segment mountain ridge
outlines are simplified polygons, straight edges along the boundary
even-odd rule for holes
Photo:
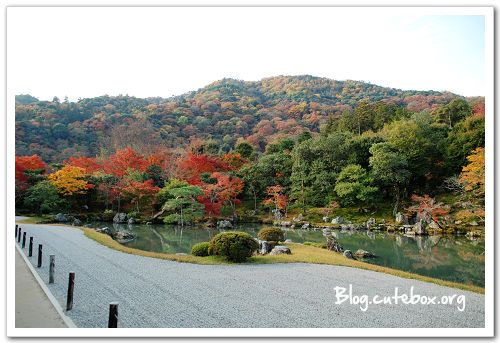
[[[226,78],[215,81],[197,90],[168,98],[157,97],[141,98],[130,96],[103,96],[81,99],[77,102],[61,101],[57,99],[50,101],[41,101],[29,95],[16,96],[16,153],[22,155],[38,154],[48,161],[61,161],[73,155],[95,156],[103,151],[111,152],[128,144],[140,145],[140,140],[147,140],[150,144],[171,147],[186,146],[193,138],[213,141],[224,151],[232,150],[237,141],[246,140],[261,150],[270,142],[287,135],[295,136],[304,131],[315,133],[331,119],[339,117],[346,111],[353,111],[361,101],[372,103],[382,102],[412,112],[426,111],[431,112],[457,98],[467,98],[450,92],[426,91],[404,91],[396,88],[384,87],[361,81],[349,80],[342,81],[308,75],[294,76],[274,76],[255,81],[248,81]]]

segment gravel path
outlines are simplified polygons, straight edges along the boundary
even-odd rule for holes
[[[47,286],[65,309],[68,271],[76,272],[74,307],[68,314],[78,327],[106,327],[109,302],[119,302],[119,327],[175,327],[411,327],[484,327],[484,296],[428,283],[400,278],[386,274],[346,267],[308,264],[226,265],[218,266],[195,265],[126,254],[107,248],[88,238],[79,229],[59,226],[22,224],[23,231],[27,230],[27,237],[34,236],[34,253],[30,260],[36,266],[38,244],[43,244],[43,267],[37,270],[43,280],[48,283],[48,263],[50,254],[56,255],[56,282]],[[335,304],[335,286],[349,288],[350,283],[353,288],[353,295],[392,296],[397,286],[400,293],[410,294],[410,287],[414,286],[414,294],[442,297],[456,294],[465,296],[465,311],[459,312],[456,301],[451,305],[416,305],[392,304],[369,305],[367,311],[361,311],[359,305],[349,303]]]

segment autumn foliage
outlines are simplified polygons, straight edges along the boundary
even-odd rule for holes
[[[480,197],[484,197],[485,191],[485,149],[481,147],[474,150],[472,154],[467,157],[468,165],[464,166],[460,175],[460,182],[464,185],[464,189],[468,192],[470,192]]]
[[[85,169],[78,167],[67,165],[60,170],[54,173],[49,175],[48,178],[53,185],[55,186],[59,193],[65,196],[69,196],[81,194],[85,194],[89,189],[94,188],[94,184],[89,184],[85,179]]]
[[[436,200],[428,195],[420,196],[414,194],[410,197],[414,205],[410,206],[406,211],[410,216],[415,215],[417,216],[417,220],[423,219],[428,221],[432,219],[437,222],[441,216],[442,218],[449,213],[450,209],[449,207],[435,201]]]
[[[41,159],[38,155],[34,155],[30,156],[16,156],[15,161],[15,174],[16,182],[25,183],[28,179],[28,178],[25,172],[28,171],[39,170],[43,170],[45,173],[46,167],[47,169],[46,165]]]

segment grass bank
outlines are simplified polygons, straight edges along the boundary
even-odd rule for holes
[[[346,258],[340,254],[332,252],[328,250],[312,246],[291,243],[287,244],[292,251],[292,255],[265,255],[255,256],[249,259],[248,263],[307,263],[324,264],[359,268],[388,274],[404,278],[434,283],[443,286],[455,288],[474,292],[484,294],[484,288],[477,286],[453,282],[429,277],[381,266],[355,260],[351,260]],[[88,237],[110,248],[126,253],[181,262],[203,264],[207,265],[224,264],[232,264],[223,258],[215,256],[200,257],[189,255],[180,255],[152,252],[127,247],[117,242],[107,235],[88,228],[83,228],[84,234]]]

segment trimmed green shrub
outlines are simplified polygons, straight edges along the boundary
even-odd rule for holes
[[[271,242],[275,242],[284,241],[284,233],[280,228],[270,227],[266,227],[261,229],[258,233],[258,238],[261,240],[269,241]]]
[[[229,232],[223,232],[218,234],[212,238],[208,251],[209,255],[216,255],[226,257],[229,261],[238,262],[242,262],[252,256],[254,252],[258,249],[258,242],[248,234],[244,232],[231,231]]]
[[[210,243],[208,242],[202,242],[197,244],[196,244],[192,247],[191,254],[195,256],[200,256],[204,257],[205,256],[209,256],[208,250],[209,248]]]

